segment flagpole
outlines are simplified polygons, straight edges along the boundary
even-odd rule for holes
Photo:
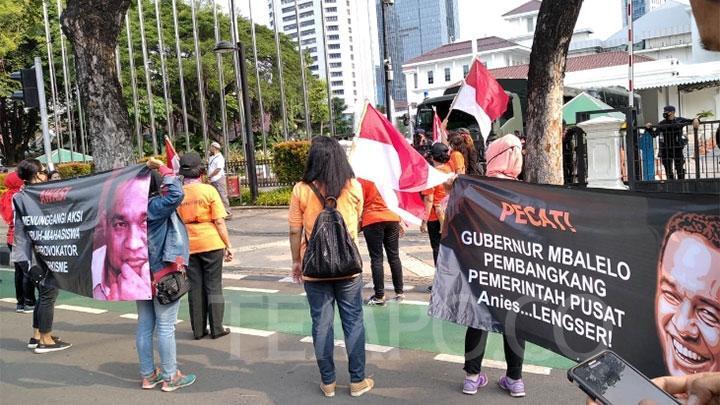
[[[301,70],[302,89],[303,95],[304,110],[306,131],[306,135],[309,140],[312,137],[311,130],[310,116],[308,102],[307,86],[306,77],[304,56],[302,47],[300,23],[299,12],[299,0],[295,0],[294,4],[295,6],[295,14],[296,28],[297,42],[299,54]]]
[[[246,62],[239,59],[239,52],[233,52],[233,58],[236,86],[236,90],[235,94],[237,99],[238,110],[237,114],[241,135],[245,129],[244,121],[245,119],[243,112],[244,110],[244,106],[242,90],[242,80],[240,72],[240,64]],[[229,0],[229,4],[231,20],[231,38],[234,46],[238,46],[240,40],[237,19],[237,14],[234,0]],[[243,151],[247,151],[246,145],[249,138],[253,134],[244,134],[241,136],[242,140]],[[233,124],[235,132],[237,133],[237,127],[234,119]]]
[[[47,4],[45,0],[43,0],[43,13],[45,29],[46,43],[47,52],[48,56],[49,74],[51,89],[51,97],[53,109],[53,118],[55,129],[55,135],[58,139],[62,139],[62,129],[58,117],[58,94],[56,73],[54,65],[53,47],[51,38]]]
[[[129,18],[130,12],[129,9],[125,17],[125,21],[128,45],[128,49],[130,74],[133,102],[136,137],[138,152],[138,157],[144,157],[143,142],[141,131],[141,126],[138,107],[138,98],[137,83],[132,40],[132,35],[130,25],[130,20]]]
[[[58,39],[60,39],[63,74],[63,78],[65,90],[66,109],[66,113],[68,121],[68,130],[69,140],[72,144],[74,129],[74,125],[72,115],[72,109],[69,76],[68,62],[63,33],[61,31]],[[61,24],[60,17],[62,12],[60,0],[56,0],[56,4],[57,6],[58,20]],[[59,137],[59,148],[63,148],[63,139]],[[62,163],[62,153],[59,152],[58,157],[59,163]]]
[[[180,44],[176,0],[172,0],[172,8],[175,39],[176,51],[176,55],[178,62],[178,72],[180,88],[183,123],[183,128],[185,135],[185,143],[186,151],[190,150],[189,132],[187,108],[186,99],[182,58],[182,54]]]
[[[150,72],[148,60],[148,55],[144,25],[144,19],[142,5],[142,0],[137,0],[139,23],[141,38],[141,42],[143,61],[145,73],[145,80],[147,96],[149,116],[150,116],[150,129],[152,138],[153,154],[158,155],[158,145],[155,124],[155,115],[153,103],[153,97],[150,78]]]
[[[207,153],[208,149],[208,139],[207,122],[205,101],[203,72],[199,44],[199,35],[197,27],[196,8],[196,0],[190,0],[191,6],[191,15],[193,32],[194,46],[196,65],[198,87],[203,139],[203,154]]]
[[[261,131],[263,153],[266,158],[267,154],[267,134],[265,128],[265,118],[263,101],[258,60],[258,56],[255,25],[254,22],[252,7],[252,0],[248,0],[250,24],[251,28],[251,36],[253,48],[254,61],[257,86],[257,90],[258,106],[260,118],[259,122]]]
[[[288,120],[286,108],[286,99],[284,86],[283,65],[280,44],[279,35],[278,20],[275,9],[275,0],[271,0],[273,12],[273,17],[274,33],[276,49],[279,80],[281,101],[281,109],[283,121],[283,129],[284,139],[288,141]]]
[[[222,130],[225,155],[228,156],[229,152],[229,139],[227,121],[227,116],[225,97],[225,85],[222,54],[219,52],[215,52],[216,58],[217,70],[219,86],[220,101],[221,119]],[[216,0],[213,0],[212,4],[213,10],[214,31],[215,43],[217,43],[221,40],[217,15],[217,7]]]
[[[158,37],[158,51],[160,58],[163,91],[163,95],[165,104],[165,112],[168,135],[173,139],[174,135],[172,119],[172,102],[169,96],[167,77],[168,76],[165,59],[165,49],[164,44],[160,10],[160,0],[155,0],[155,14]]]
[[[335,136],[334,114],[332,101],[332,97],[330,85],[330,77],[328,57],[328,51],[326,29],[325,13],[323,5],[321,3],[321,11],[323,47],[323,56],[324,60],[326,81],[327,89],[327,100],[329,112],[329,126],[331,135]]]

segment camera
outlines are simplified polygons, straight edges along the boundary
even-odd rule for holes
[[[668,119],[669,118],[669,114],[668,112],[664,112],[662,115],[664,119]]]

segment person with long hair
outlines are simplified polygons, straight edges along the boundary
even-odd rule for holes
[[[17,172],[11,172],[5,177],[4,184],[6,190],[0,200],[0,211],[5,222],[8,226],[7,239],[7,246],[12,252],[15,228],[14,223],[14,215],[13,198],[16,193],[19,192],[24,184],[23,180],[18,176]],[[36,301],[35,296],[34,287],[28,276],[27,272],[23,271],[23,267],[18,263],[14,263],[15,272],[16,308],[16,312],[21,313],[33,313]]]
[[[478,165],[478,154],[468,130],[464,128],[459,128],[448,140],[451,151],[449,164],[453,172],[457,174],[480,175],[482,174]]]
[[[315,137],[312,141],[303,178],[293,188],[289,211],[289,236],[292,258],[292,275],[295,280],[303,283],[310,309],[314,350],[321,377],[320,389],[326,397],[335,396],[336,374],[333,358],[335,305],[337,303],[344,333],[350,378],[350,395],[359,396],[374,388],[374,380],[365,377],[365,332],[361,294],[363,286],[361,273],[350,276],[330,279],[318,279],[305,276],[302,271],[302,258],[317,218],[324,209],[324,204],[316,194],[315,188],[322,196],[335,198],[335,208],[341,215],[351,238],[357,245],[357,234],[363,208],[363,191],[354,174],[343,149],[335,139],[327,137]]]
[[[433,253],[433,259],[436,266],[439,249],[441,236],[441,225],[444,218],[444,214],[441,206],[441,202],[447,194],[444,184],[441,184],[422,192],[425,208],[424,219],[421,224],[421,233],[428,233]],[[435,143],[431,149],[431,154],[434,167],[438,170],[444,173],[452,173],[452,169],[449,164],[450,158],[450,151],[447,145],[440,143]]]
[[[38,283],[38,300],[33,312],[33,334],[28,343],[27,347],[37,353],[48,353],[68,349],[72,344],[62,341],[51,334],[53,325],[55,304],[58,294],[58,289],[52,272],[48,272],[44,279]],[[15,224],[14,247],[12,254],[12,260],[23,268],[23,272],[28,272],[31,266],[35,262],[32,243],[25,230],[24,224],[20,215],[15,215]],[[24,187],[14,196],[14,201],[18,202],[25,187],[47,181],[47,175],[43,166],[37,159],[26,159],[19,163],[16,170],[20,179],[24,181]]]
[[[179,174],[185,177],[183,189],[185,196],[177,211],[186,226],[189,237],[189,250],[190,254],[187,272],[191,287],[188,297],[191,325],[195,339],[198,340],[210,335],[214,340],[230,333],[229,329],[223,326],[225,304],[222,289],[222,277],[223,259],[230,262],[233,257],[231,244],[225,222],[227,214],[218,191],[212,185],[202,183],[202,160],[197,152],[188,152],[181,157]]]
[[[486,152],[487,166],[487,176],[512,180],[517,180],[523,166],[522,144],[519,138],[511,133],[496,140],[490,144]],[[480,371],[485,352],[489,331],[468,327],[465,338],[465,357],[464,370],[466,374],[463,386],[463,393],[473,395],[477,393],[478,389],[487,385],[488,381],[488,376]],[[522,380],[522,367],[524,358],[525,342],[507,328],[503,336],[504,352],[507,365],[506,375],[499,380],[498,385],[513,397],[521,397],[525,396],[524,384]]]

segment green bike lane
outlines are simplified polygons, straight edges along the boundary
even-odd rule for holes
[[[371,344],[457,356],[463,356],[465,328],[448,322],[430,318],[427,314],[427,306],[414,301],[409,303],[388,302],[385,307],[364,307],[364,317],[366,328],[366,343]],[[311,321],[306,297],[299,294],[302,290],[298,288],[295,294],[284,292],[272,293],[224,290],[226,309],[224,323],[228,326],[277,332],[304,337],[311,335]],[[103,302],[61,291],[57,303],[81,307],[102,309],[118,315],[136,313],[134,302]],[[526,349],[525,364],[560,369],[566,369],[574,365],[573,361],[528,342]],[[492,333],[488,340],[486,359],[504,361],[503,343],[500,334]],[[13,273],[8,271],[0,271],[0,298],[15,297]],[[183,297],[178,319],[189,321],[187,298]],[[342,326],[336,313],[335,326],[335,339],[342,339]],[[179,331],[190,331],[189,323],[183,322],[178,327]],[[62,313],[56,313],[56,320],[62,319]]]

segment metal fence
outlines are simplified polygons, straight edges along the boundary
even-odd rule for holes
[[[720,120],[701,122],[697,129],[690,123],[671,126],[654,125],[649,127],[639,126],[634,128],[632,125],[624,127],[621,145],[622,167],[622,180],[634,190],[683,192],[718,192],[720,188]],[[578,126],[568,129],[563,139],[564,176],[565,184],[582,187],[587,184],[587,144],[586,135]],[[578,123],[586,120],[593,114],[612,112],[624,112],[628,118],[631,111],[613,110],[578,113]]]
[[[292,184],[280,182],[272,169],[272,159],[258,159],[256,162],[256,170],[258,182],[258,187],[264,188],[288,186],[291,186]],[[235,175],[239,177],[241,186],[248,186],[246,161],[242,159],[238,160],[227,161],[226,166],[226,170],[230,176]]]

